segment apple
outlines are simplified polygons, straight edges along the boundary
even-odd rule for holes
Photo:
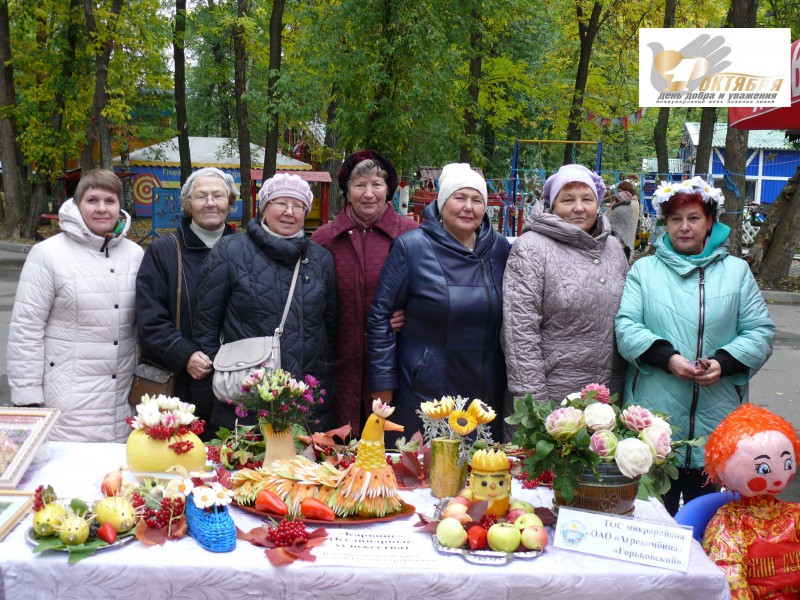
[[[473,518],[466,512],[459,512],[454,514],[451,518],[458,520],[462,525],[466,525],[473,522]]]
[[[463,488],[458,494],[456,497],[462,497],[470,501],[470,502],[474,501],[474,497],[473,492],[470,488]]]
[[[512,553],[519,547],[521,539],[521,534],[519,529],[514,525],[510,523],[497,523],[489,528],[487,535],[487,541],[492,550]]]
[[[457,503],[456,504],[450,503],[446,507],[442,514],[443,518],[452,517],[459,513],[466,513],[468,509],[465,505]]]
[[[506,517],[506,521],[510,523],[514,523],[520,516],[524,514],[528,514],[524,510],[520,508],[515,509],[511,510],[507,513]]]
[[[520,509],[527,513],[532,513],[535,511],[535,507],[529,502],[518,500],[513,500],[509,505],[509,510]]]
[[[437,524],[436,535],[440,544],[445,547],[456,548],[463,547],[467,540],[467,534],[462,524],[456,518],[445,518]]]
[[[472,501],[464,496],[456,496],[449,501],[448,505],[453,504],[461,504],[469,508],[472,506]]]
[[[539,517],[534,513],[522,513],[514,522],[514,526],[522,530],[530,526],[537,526],[542,527],[543,523]]]
[[[531,525],[522,530],[521,535],[521,542],[524,547],[530,550],[540,550],[545,548],[550,540],[547,531],[541,526],[535,525]]]

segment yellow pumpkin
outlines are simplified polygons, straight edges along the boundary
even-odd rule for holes
[[[193,432],[166,440],[152,439],[143,429],[136,429],[131,432],[126,444],[127,464],[131,471],[136,472],[158,473],[166,471],[176,465],[181,465],[189,471],[201,471],[205,465],[206,459],[205,449],[201,440]],[[190,441],[193,446],[187,453],[177,454],[169,445],[179,441]]]
[[[487,514],[503,517],[507,514],[509,505],[511,481],[509,460],[504,452],[500,450],[478,450],[473,456],[471,463],[470,486],[473,496],[473,501],[488,500]]]

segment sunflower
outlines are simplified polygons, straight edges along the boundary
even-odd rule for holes
[[[479,399],[474,399],[472,401],[467,409],[467,413],[474,417],[475,420],[478,425],[483,425],[490,422],[496,418],[496,414],[494,410]]]
[[[453,432],[461,436],[467,436],[475,430],[477,426],[476,418],[471,414],[462,410],[454,410],[449,417],[449,425]]]
[[[423,402],[420,406],[421,410],[425,416],[434,419],[443,419],[448,417],[454,408],[455,402],[454,398],[451,396],[444,396],[439,400],[435,400],[431,402]]]

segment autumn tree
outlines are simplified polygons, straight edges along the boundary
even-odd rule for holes
[[[186,182],[192,171],[191,155],[189,140],[189,129],[186,102],[185,48],[186,20],[186,0],[176,0],[173,36],[174,80],[176,119],[176,128],[178,132],[178,142],[181,174],[180,179],[182,185]]]

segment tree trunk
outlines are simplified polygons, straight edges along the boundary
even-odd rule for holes
[[[239,153],[240,161],[240,191],[242,203],[242,215],[241,224],[244,228],[251,218],[251,194],[250,175],[251,161],[250,144],[248,123],[249,119],[247,103],[245,97],[247,90],[247,74],[248,62],[246,50],[246,37],[247,33],[243,21],[247,16],[249,8],[247,0],[237,0],[237,20],[233,30],[233,36],[235,60],[234,67],[234,80]]]
[[[173,33],[174,76],[176,115],[176,124],[178,132],[178,142],[180,161],[180,181],[182,186],[191,174],[192,169],[186,100],[185,54],[184,50],[186,23],[186,0],[176,0],[175,26]]]
[[[87,142],[92,150],[95,141],[99,142],[100,150],[100,166],[105,169],[112,169],[112,155],[110,126],[103,113],[108,103],[107,87],[108,81],[108,70],[113,43],[113,36],[108,36],[108,40],[101,44],[97,42],[97,26],[94,15],[94,0],[84,0],[84,12],[89,38],[94,45],[95,83],[91,120],[87,134]],[[123,0],[112,0],[107,26],[112,32],[122,10]],[[89,154],[84,152],[81,165],[82,173],[91,168],[88,163]]]
[[[669,166],[669,153],[667,139],[670,109],[669,105],[659,108],[659,114],[657,122],[653,132],[658,174],[657,179],[662,179],[667,180],[670,171]],[[664,21],[663,28],[672,28],[674,25],[677,0],[666,0],[665,4]]]
[[[775,201],[759,231],[752,246],[748,257],[753,273],[765,282],[774,284],[787,276],[794,255],[800,241],[800,166],[789,180]]]
[[[568,122],[567,134],[566,139],[570,141],[581,141],[581,123],[583,102],[586,85],[588,78],[593,42],[600,28],[616,5],[616,1],[603,14],[603,5],[599,2],[594,2],[589,20],[584,22],[582,9],[579,2],[576,6],[580,45],[580,53]],[[564,147],[563,164],[572,164],[574,144],[568,143]]]
[[[278,148],[279,126],[279,104],[276,87],[280,77],[281,63],[282,34],[284,5],[284,0],[273,0],[272,12],[270,17],[269,36],[269,62],[268,101],[268,120],[266,134],[262,182],[271,177],[275,174]]]
[[[20,235],[25,238],[34,238],[38,228],[42,213],[46,203],[47,195],[47,186],[46,182],[39,181],[33,184],[30,196],[30,200],[29,209]]]
[[[701,113],[699,140],[695,156],[695,174],[704,177],[712,172],[712,148],[713,138],[717,116],[717,111],[716,107],[703,107]],[[713,181],[708,182],[713,184]]]
[[[460,162],[472,164],[476,157],[475,148],[475,136],[477,132],[477,121],[479,92],[482,75],[482,38],[481,3],[477,2],[472,8],[470,19],[471,26],[470,37],[470,50],[468,96],[464,112],[464,137],[460,149]]]
[[[721,220],[731,228],[731,246],[730,253],[734,256],[741,256],[742,213],[746,199],[746,166],[749,131],[729,127],[726,134],[725,157],[725,171],[733,185],[726,183],[722,186],[725,198],[725,207],[726,211]],[[751,28],[756,26],[756,0],[731,0],[730,23],[733,28]]]
[[[15,90],[13,66],[11,51],[8,0],[0,0],[0,74],[0,112],[3,116],[0,120],[0,162],[2,162],[5,199],[5,216],[0,232],[0,238],[17,237],[26,210],[25,194],[26,182],[22,154],[18,144],[16,124],[14,116],[15,102]]]
[[[330,221],[339,211],[344,204],[343,191],[340,194],[337,175],[343,161],[331,152],[326,154],[326,159],[322,166],[322,168],[330,173],[332,182],[330,186],[329,201],[329,213],[327,216]],[[333,99],[329,102],[326,113],[326,121],[324,145],[326,149],[334,149],[338,147],[338,133],[332,125],[336,117],[338,106],[336,99],[337,91],[335,83],[332,88],[331,97]]]

